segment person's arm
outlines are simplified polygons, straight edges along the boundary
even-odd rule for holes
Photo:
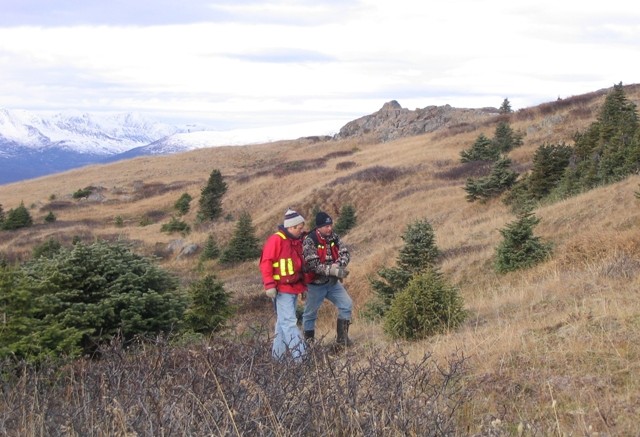
[[[273,276],[273,263],[278,261],[279,249],[279,242],[280,238],[276,238],[270,237],[264,245],[259,265],[265,290],[276,288],[276,282]]]
[[[338,235],[334,233],[333,235],[335,244],[337,244],[339,248],[338,254],[338,258],[337,262],[340,266],[345,267],[349,264],[350,260],[350,254],[348,248],[342,241]]]

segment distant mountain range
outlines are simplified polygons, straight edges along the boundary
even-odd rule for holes
[[[313,125],[308,124],[267,128],[224,131],[214,131],[198,125],[177,126],[157,122],[140,114],[128,113],[108,115],[68,112],[46,115],[24,110],[10,110],[0,108],[0,185],[64,171],[86,165],[111,162],[147,155],[170,154],[206,147],[257,143],[296,138],[309,133]],[[317,129],[328,129],[317,125]]]
[[[230,145],[258,144],[312,136],[323,139],[340,139],[363,135],[373,135],[380,141],[389,141],[397,138],[431,132],[445,127],[463,123],[471,123],[497,116],[497,108],[464,109],[454,108],[448,105],[434,106],[413,110],[402,108],[397,101],[389,101],[380,110],[352,121],[332,120],[281,126],[223,131],[214,131],[198,125],[175,126],[154,121],[140,114],[128,113],[105,115],[71,112],[44,115],[29,111],[0,109],[0,185],[64,171],[87,165],[113,162],[140,156],[173,154],[200,148]]]

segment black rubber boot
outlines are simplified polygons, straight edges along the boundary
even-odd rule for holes
[[[348,332],[350,323],[350,320],[341,319],[337,319],[337,336],[336,341],[339,346],[344,346],[348,347],[353,345],[352,341],[348,338]]]
[[[315,331],[313,330],[305,330],[304,333],[304,340],[308,343],[313,343],[315,339]]]

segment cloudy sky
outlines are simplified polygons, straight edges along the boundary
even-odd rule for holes
[[[447,104],[457,107],[499,106],[506,97],[516,109],[622,84],[640,83],[640,9],[623,0],[572,2],[544,0],[296,0],[0,0],[0,108],[38,111],[139,112],[177,123],[195,121],[219,130],[326,121],[339,124],[376,111],[392,98],[408,109]]]

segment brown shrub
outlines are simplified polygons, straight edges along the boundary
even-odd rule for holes
[[[343,161],[336,164],[336,170],[345,170],[350,169],[356,166],[356,163],[352,161]]]
[[[463,180],[470,178],[484,177],[490,174],[493,165],[493,161],[473,161],[471,162],[463,163],[451,169],[441,172],[436,173],[436,178],[447,180]]]
[[[3,379],[3,395],[0,401],[0,420],[2,432],[8,435],[28,435],[30,430],[39,429],[42,435],[58,435],[62,429],[69,435],[158,435],[158,429],[165,435],[227,435],[296,436],[323,435],[330,429],[332,435],[353,436],[397,435],[454,436],[463,432],[456,425],[456,413],[472,397],[463,380],[467,370],[466,359],[454,356],[438,366],[427,353],[422,359],[410,360],[405,353],[395,349],[347,351],[341,354],[331,354],[321,346],[311,348],[304,363],[276,362],[271,357],[270,340],[261,327],[250,338],[242,340],[218,338],[187,346],[170,346],[162,339],[136,347],[125,353],[118,342],[100,350],[98,360],[79,360],[64,366],[46,365],[36,369],[23,365]]]
[[[360,182],[389,183],[405,175],[408,171],[405,169],[396,168],[381,166],[372,166],[347,176],[342,177],[335,179],[335,184],[345,184],[354,181]]]

